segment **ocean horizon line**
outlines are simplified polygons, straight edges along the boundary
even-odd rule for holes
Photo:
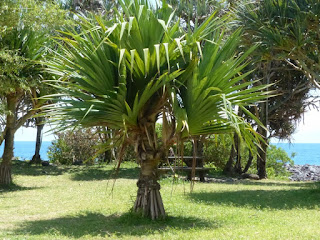
[[[37,142],[34,140],[14,140],[14,142],[35,142],[33,143]],[[55,140],[53,140],[44,140],[41,142],[51,142]]]
[[[320,142],[315,142],[317,143],[313,142],[290,142],[292,143],[288,142],[270,142],[270,144],[291,144],[289,145],[296,144],[320,144]],[[37,142],[34,140],[13,140],[16,142]],[[51,142],[55,140],[55,139],[51,140],[44,140],[41,142]]]

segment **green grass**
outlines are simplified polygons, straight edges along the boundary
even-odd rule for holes
[[[181,180],[172,185],[172,178],[161,179],[161,191],[168,216],[166,220],[152,221],[140,217],[130,212],[136,193],[136,179],[139,173],[137,168],[132,164],[125,164],[120,172],[112,193],[113,180],[108,180],[113,173],[112,166],[101,166],[85,167],[81,166],[63,167],[31,167],[23,163],[14,164],[14,185],[9,188],[0,190],[0,239],[102,239],[106,238],[115,239],[320,239],[320,185],[315,183],[294,183],[283,181],[251,181],[245,180],[234,183],[195,183],[194,192],[190,194],[190,185]]]

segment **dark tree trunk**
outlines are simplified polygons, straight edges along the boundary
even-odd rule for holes
[[[267,178],[266,167],[266,157],[267,157],[266,153],[267,149],[267,143],[261,143],[261,150],[259,147],[258,151],[257,162],[257,166],[258,174],[260,179],[265,179]]]
[[[235,173],[241,174],[242,172],[241,160],[240,145],[240,141],[239,137],[237,133],[234,133],[233,138],[233,143],[234,143],[231,148],[230,155],[229,159],[223,171],[224,174],[228,175],[232,175]]]
[[[2,161],[0,165],[0,185],[4,185],[8,186],[12,183],[11,166],[13,155],[14,143],[15,125],[16,119],[15,112],[18,98],[15,94],[11,94],[7,96],[6,97],[7,101],[7,105],[9,113],[7,114],[6,121],[6,131],[4,139],[5,142],[3,155],[2,157]]]
[[[241,160],[241,156],[240,141],[238,134],[235,133],[234,136],[235,145],[236,157],[235,155],[236,159],[235,165],[234,167],[234,171],[239,174],[243,173],[242,172]]]
[[[40,152],[42,141],[42,133],[44,126],[43,122],[43,118],[40,118],[40,117],[36,119],[37,128],[36,145],[35,149],[35,153],[30,162],[32,164],[40,164],[42,162],[40,154]]]
[[[246,173],[248,171],[252,164],[253,159],[253,155],[252,155],[251,151],[249,151],[249,155],[247,163],[243,171],[243,173]]]
[[[267,141],[267,131],[265,128],[259,127],[258,128],[258,132],[263,138],[265,142],[260,141],[261,148],[258,149],[257,162],[257,168],[258,174],[260,179],[263,179],[267,178],[266,169],[266,161]],[[264,102],[259,105],[261,105],[260,112],[260,119],[262,123],[266,126],[267,126],[267,104],[268,103]]]
[[[235,147],[233,144],[231,147],[229,159],[223,171],[224,174],[228,175],[232,175],[234,172],[233,166],[234,160],[236,153]]]
[[[111,161],[111,159],[112,155],[111,150],[108,150],[104,152],[103,161],[103,162],[108,163],[112,162]]]
[[[99,127],[97,128],[99,137],[102,142],[105,143],[109,140],[107,139],[112,139],[112,132],[109,133],[107,132],[111,130],[106,127]],[[113,147],[110,149],[105,151],[102,158],[102,161],[106,163],[110,163],[112,158],[116,159],[116,154],[114,149]],[[111,145],[113,145],[112,143]],[[103,133],[104,132],[106,133]]]

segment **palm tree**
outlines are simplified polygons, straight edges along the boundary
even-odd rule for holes
[[[173,24],[174,12],[164,3],[161,8],[153,9],[143,1],[122,1],[122,13],[113,21],[107,22],[95,15],[95,20],[80,17],[81,32],[70,29],[61,40],[62,53],[55,56],[49,63],[48,71],[59,77],[50,83],[59,89],[60,94],[47,96],[56,102],[45,109],[52,120],[60,121],[62,128],[78,125],[83,126],[105,126],[114,131],[112,143],[121,145],[119,160],[123,154],[126,146],[133,145],[141,168],[140,176],[137,183],[138,189],[134,210],[154,219],[166,217],[161,197],[157,166],[174,141],[215,133],[230,133],[236,131],[251,148],[259,137],[252,128],[234,113],[235,105],[240,107],[265,98],[266,93],[260,91],[263,87],[245,88],[253,83],[241,81],[249,73],[241,74],[241,70],[249,63],[245,60],[252,50],[242,54],[235,54],[242,31],[237,31],[224,41],[223,31],[217,30],[221,22],[212,15],[192,32],[184,32],[178,21]],[[156,135],[155,124],[161,117],[163,122],[162,140]],[[111,140],[105,145],[110,146]]]

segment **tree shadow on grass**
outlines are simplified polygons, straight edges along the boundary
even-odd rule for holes
[[[110,169],[110,165],[108,170],[105,165],[98,165],[88,166],[84,165],[78,166],[69,166],[65,165],[63,166],[59,166],[51,165],[47,166],[31,165],[26,162],[18,161],[14,161],[12,169],[14,175],[34,176],[38,176],[47,175],[56,176],[61,175],[67,173],[71,174],[71,180],[78,181],[90,181],[110,179],[114,178],[137,179],[139,175],[139,168],[137,167],[127,168],[123,167],[119,169],[118,174],[114,169]]]
[[[0,196],[1,194],[1,193],[12,192],[18,191],[29,190],[39,189],[41,187],[25,187],[17,185],[14,183],[13,183],[8,186],[0,186]]]
[[[12,170],[14,175],[36,176],[47,175],[57,176],[69,171],[68,167],[61,168],[57,166],[50,165],[50,166],[31,165],[27,162],[19,161],[13,161],[13,163]]]
[[[126,235],[129,236],[134,236],[150,235],[164,231],[168,228],[182,229],[187,230],[187,229],[208,228],[217,228],[221,226],[217,222],[200,220],[202,219],[187,217],[169,217],[164,220],[152,221],[148,219],[140,217],[133,213],[128,213],[121,215],[111,215],[107,216],[99,213],[87,212],[83,214],[75,216],[69,216],[48,220],[44,220],[25,222],[20,228],[15,231],[16,234],[26,235],[55,234],[60,234],[67,237],[80,238],[84,236],[91,237],[97,236],[104,237],[118,237]]]
[[[296,182],[280,180],[278,181],[276,180],[272,181],[256,180],[242,179],[238,179],[225,177],[221,177],[219,178],[214,178],[208,179],[210,180],[205,183],[214,183],[232,185],[240,184],[243,185],[262,186],[279,186],[298,187],[308,187],[311,185],[317,184],[317,182]]]
[[[214,192],[205,192],[193,193],[189,194],[190,199],[203,202],[207,204],[223,204],[241,207],[248,207],[260,209],[277,209],[281,210],[299,208],[311,209],[318,208],[320,205],[319,201],[320,197],[320,189],[319,184],[313,184],[305,188],[300,189],[282,190],[244,190],[236,191]]]
[[[138,178],[139,174],[139,168],[135,167],[137,168],[120,168],[118,172],[118,173],[114,170],[113,169],[109,170],[96,168],[85,168],[72,174],[71,179],[71,180],[78,181],[89,181],[102,180],[106,180],[115,178],[136,179]]]

